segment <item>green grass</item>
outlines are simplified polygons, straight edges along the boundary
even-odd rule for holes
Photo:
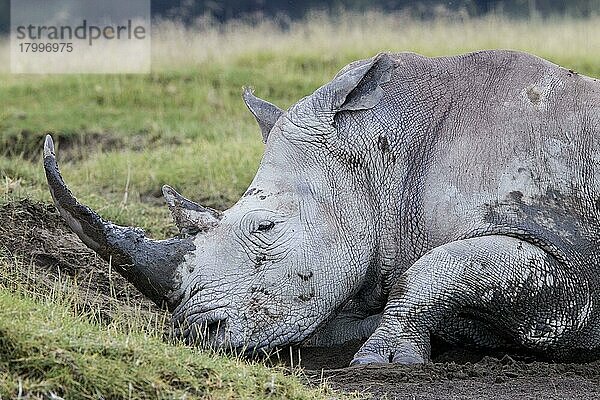
[[[486,48],[508,48],[528,51],[590,76],[600,77],[600,16],[586,20],[567,19],[514,21],[495,16],[469,20],[459,16],[427,22],[412,21],[402,16],[372,13],[362,16],[343,14],[331,19],[318,15],[307,21],[292,24],[284,33],[268,22],[252,27],[239,23],[190,31],[166,22],[155,29],[153,40],[153,73],[146,75],[109,75],[19,76],[0,71],[0,202],[28,198],[49,202],[41,161],[42,136],[52,131],[57,143],[57,154],[64,177],[76,196],[116,223],[142,226],[156,238],[173,234],[174,228],[160,195],[160,186],[168,182],[186,196],[218,209],[231,206],[246,188],[256,171],[263,149],[259,130],[240,98],[243,85],[253,85],[257,95],[286,108],[327,81],[348,62],[371,56],[380,51],[413,51],[432,56],[456,54]],[[0,392],[3,398],[15,398],[19,385],[29,393],[61,393],[69,398],[112,397],[181,397],[185,391],[206,398],[318,398],[323,395],[300,387],[297,380],[261,366],[249,366],[242,362],[163,343],[158,336],[149,336],[134,328],[104,327],[68,307],[68,301],[33,299],[18,287],[0,289]],[[16,269],[15,260],[0,257],[0,269]],[[0,69],[10,64],[1,55],[7,51],[0,51]],[[0,41],[0,50],[7,50],[7,41]]]
[[[27,398],[52,398],[52,394],[68,399],[325,399],[357,398],[355,396],[341,396],[322,383],[309,388],[302,384],[302,370],[285,371],[282,367],[268,367],[259,362],[251,362],[236,356],[195,349],[180,343],[166,342],[162,336],[168,321],[168,313],[152,311],[130,300],[97,300],[97,295],[72,278],[64,276],[54,281],[48,279],[44,272],[18,255],[10,257],[0,251],[0,399]],[[81,307],[85,303],[91,306]]]
[[[324,398],[328,393],[325,388],[309,389],[302,386],[297,378],[285,375],[279,370],[201,351],[178,345],[170,345],[162,341],[159,336],[135,331],[124,332],[114,327],[101,328],[84,316],[73,314],[65,304],[35,301],[29,297],[0,289],[0,398],[9,399],[27,395],[34,397],[49,396],[53,393],[67,399],[116,398],[131,399],[156,398],[166,399],[185,398],[235,399],[311,399]]]

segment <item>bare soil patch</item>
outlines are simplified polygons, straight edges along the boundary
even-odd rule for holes
[[[325,379],[332,387],[345,391],[369,394],[378,399],[479,399],[483,398],[506,399],[582,399],[600,398],[600,362],[580,363],[561,363],[543,362],[524,354],[483,353],[466,349],[452,348],[439,344],[434,349],[434,363],[420,366],[398,366],[394,365],[347,367],[360,343],[349,343],[339,348],[322,348],[282,349],[271,362],[303,367],[303,376],[309,384],[318,384]],[[15,271],[0,271],[0,285],[12,287],[17,279],[29,285],[32,291],[54,290],[57,278],[66,276],[76,281],[79,292],[78,305],[82,310],[97,310],[101,323],[110,322],[115,310],[125,310],[140,306],[150,315],[158,315],[160,311],[119,275],[110,273],[107,263],[85,247],[63,222],[53,206],[24,200],[0,206],[0,259],[4,258]],[[15,258],[21,262],[12,262]]]
[[[0,285],[7,287],[23,286],[34,295],[47,296],[59,287],[61,281],[68,279],[75,283],[72,287],[75,292],[76,304],[81,310],[92,313],[101,323],[111,323],[114,313],[135,312],[149,318],[157,318],[162,312],[150,301],[145,298],[128,282],[115,272],[111,272],[108,263],[82,244],[78,237],[67,227],[54,206],[25,200],[15,203],[8,203],[0,206],[0,261],[4,260],[9,271],[0,271]]]
[[[164,138],[153,134],[141,133],[129,136],[112,132],[81,132],[75,133],[35,132],[28,130],[23,130],[18,133],[5,135],[0,141],[0,148],[2,148],[2,155],[9,157],[22,157],[27,160],[35,160],[41,157],[41,152],[46,134],[52,134],[62,161],[77,161],[89,158],[90,153],[99,152],[107,152],[115,150],[126,149],[134,151],[142,151],[150,146],[163,145],[178,145],[182,142],[176,137]]]
[[[78,134],[60,134],[52,133],[61,152],[61,158],[71,161],[78,160],[88,157],[90,152],[101,151],[109,151],[113,149],[123,148],[125,144],[123,136],[111,133],[89,132]],[[7,135],[2,141],[3,155],[10,157],[22,157],[28,160],[38,159],[41,155],[41,151],[45,137],[48,132],[33,132],[28,130],[24,130],[18,133]]]
[[[413,366],[388,365],[348,367],[353,354],[360,347],[360,343],[351,343],[339,348],[315,349],[300,349],[302,360],[308,382],[315,383],[324,380],[334,388],[352,392],[368,393],[377,399],[539,399],[585,399],[600,398],[600,363],[596,362],[576,364],[542,362],[525,355],[496,353],[491,355],[467,349],[447,348],[434,355],[433,362],[425,365]],[[294,362],[298,362],[297,349]]]

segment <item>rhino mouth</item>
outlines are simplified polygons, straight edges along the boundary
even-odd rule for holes
[[[252,357],[265,354],[283,343],[282,338],[287,337],[283,332],[272,332],[267,328],[259,329],[255,331],[249,331],[245,328],[241,328],[234,317],[235,313],[230,309],[223,306],[209,310],[197,311],[187,314],[183,314],[173,318],[171,335],[173,340],[181,342],[186,345],[216,351],[222,351],[233,354]]]
[[[225,306],[216,306],[211,308],[184,314],[173,318],[172,322],[173,326],[173,338],[182,341],[188,345],[211,349],[231,349],[236,348],[235,342],[230,323],[230,313]]]

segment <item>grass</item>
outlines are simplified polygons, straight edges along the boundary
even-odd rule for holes
[[[253,85],[258,95],[285,108],[323,84],[348,62],[371,56],[380,51],[413,51],[431,56],[447,55],[487,48],[509,48],[527,51],[591,76],[600,77],[600,16],[588,19],[510,20],[496,15],[472,20],[458,15],[425,22],[413,21],[402,15],[344,13],[334,17],[316,15],[281,30],[274,23],[214,25],[209,21],[193,31],[166,21],[155,27],[153,41],[153,73],[146,75],[75,75],[53,76],[14,75],[0,71],[0,203],[26,198],[50,201],[41,164],[42,136],[51,131],[57,142],[57,154],[65,179],[79,198],[116,223],[142,226],[155,237],[169,236],[175,230],[160,195],[160,186],[168,182],[189,197],[216,208],[226,208],[234,203],[252,179],[264,148],[257,126],[241,100],[242,85]],[[3,398],[13,398],[21,388],[28,393],[53,393],[71,398],[107,397],[181,397],[185,392],[208,398],[318,398],[325,395],[300,387],[297,380],[259,365],[247,365],[237,360],[210,355],[179,346],[171,346],[135,327],[104,327],[68,307],[68,300],[38,298],[15,287],[0,289],[0,392]],[[0,257],[0,269],[20,268],[14,260]],[[2,57],[9,43],[0,40],[0,69],[10,64]]]
[[[230,399],[319,399],[333,396],[325,387],[310,389],[304,388],[296,377],[283,374],[281,369],[268,368],[259,364],[251,364],[235,358],[200,351],[180,345],[171,345],[162,341],[158,333],[147,333],[141,325],[135,330],[135,323],[119,321],[111,323],[108,327],[101,327],[88,315],[72,312],[70,298],[58,296],[49,297],[25,295],[0,286],[0,398],[49,397],[57,396],[67,399],[107,398],[140,399],[152,398],[167,399],[183,398]]]

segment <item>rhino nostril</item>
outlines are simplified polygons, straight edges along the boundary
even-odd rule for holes
[[[205,347],[221,347],[228,339],[228,317],[222,312],[213,312],[189,315],[185,318],[182,325],[178,327],[180,333],[187,344]]]
[[[206,328],[204,336],[205,340],[208,340],[208,342],[213,344],[220,345],[225,341],[225,336],[227,323],[226,319],[221,319],[210,322],[208,320],[204,328]]]
[[[222,330],[224,331],[226,325],[226,321],[225,319],[221,319],[214,322],[208,323],[207,324],[207,330],[210,336],[217,333]]]

